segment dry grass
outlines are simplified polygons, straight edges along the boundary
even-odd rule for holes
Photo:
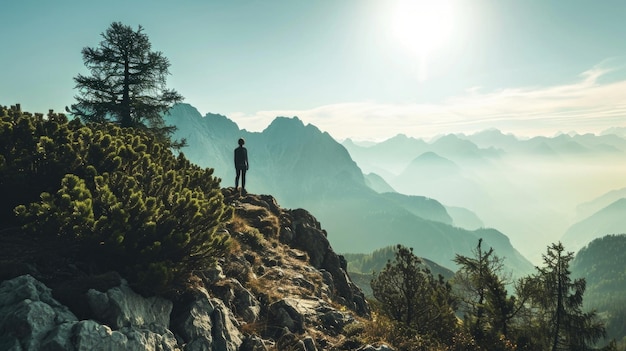
[[[236,232],[241,232],[246,231],[250,227],[247,221],[242,217],[235,213],[228,224],[229,229]]]
[[[245,222],[249,225],[257,229],[267,238],[277,239],[280,231],[280,219],[266,208],[259,206],[246,203],[235,209],[235,216],[243,217],[245,214]]]

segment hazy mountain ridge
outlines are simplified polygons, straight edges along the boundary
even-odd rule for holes
[[[595,239],[611,234],[622,234],[626,233],[626,198],[621,198],[585,219],[572,225],[565,233],[562,238],[562,242],[571,250],[575,251],[580,249]]]
[[[421,196],[409,196],[397,193],[383,193],[382,196],[398,204],[410,212],[419,217],[441,223],[452,225],[453,221],[451,217],[444,206],[436,200]]]
[[[475,230],[481,228],[485,226],[481,219],[477,215],[471,211],[467,209],[459,207],[446,206],[446,210],[453,220],[454,225],[460,227],[470,230]]]
[[[457,137],[470,141],[481,148],[488,148],[492,147],[507,153],[532,153],[547,147],[555,152],[564,154],[573,153],[600,152],[622,152],[626,151],[626,140],[623,134],[605,132],[598,135],[589,133],[583,134],[560,134],[552,137],[540,136],[524,139],[519,138],[512,134],[505,134],[496,129],[491,129],[469,135],[459,134]]]
[[[478,222],[473,220],[464,226],[474,229],[477,225],[497,228],[508,235],[517,248],[530,258],[538,262],[544,247],[559,240],[569,227],[582,219],[577,212],[577,206],[606,193],[626,186],[626,139],[616,134],[560,134],[553,137],[536,137],[524,139],[493,129],[469,135],[459,134],[442,135],[429,141],[399,135],[367,147],[359,146],[347,140],[343,143],[359,166],[365,171],[376,172],[399,192],[411,195],[420,195],[435,198],[447,206],[467,209],[478,217]],[[438,156],[440,162],[426,162],[420,155]],[[606,207],[608,202],[599,202]]]
[[[378,193],[392,192],[396,192],[382,177],[375,173],[369,173],[364,175],[365,184],[370,188]]]
[[[305,125],[297,118],[276,118],[266,129],[259,133],[233,129],[221,130],[214,124],[210,132],[202,131],[176,112],[193,107],[186,105],[173,110],[167,121],[178,127],[176,138],[195,133],[204,134],[205,140],[197,145],[211,145],[213,152],[205,152],[189,140],[189,146],[181,150],[192,162],[208,167],[215,168],[215,174],[223,179],[222,186],[230,186],[234,176],[232,153],[238,137],[245,137],[250,159],[250,168],[247,178],[249,191],[271,194],[288,208],[305,208],[315,215],[329,233],[329,238],[337,252],[364,253],[398,243],[415,248],[416,255],[430,259],[448,268],[454,268],[452,259],[456,253],[469,254],[479,239],[478,233],[449,225],[449,216],[445,220],[448,224],[426,219],[433,215],[424,213],[422,218],[402,205],[377,193],[366,185],[362,171],[345,148],[330,136],[311,125]],[[492,239],[485,238],[486,243],[495,246],[501,256],[512,257],[507,263],[515,274],[526,274],[533,266],[509,244],[491,244]]]
[[[579,220],[583,220],[606,207],[612,203],[622,198],[626,198],[626,188],[620,188],[622,189],[613,190],[606,193],[590,201],[581,204],[577,206],[576,211],[576,218]]]

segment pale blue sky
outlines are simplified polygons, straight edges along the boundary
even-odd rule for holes
[[[420,137],[453,132],[470,132],[492,127],[520,135],[551,135],[558,131],[599,132],[613,126],[626,126],[626,0],[581,1],[577,0],[451,0],[443,15],[436,12],[423,17],[438,0],[404,0],[404,5],[417,3],[419,14],[399,9],[403,1],[374,0],[276,1],[142,0],[76,1],[4,0],[1,9],[0,105],[20,104],[30,112],[60,111],[74,101],[73,77],[85,71],[80,52],[84,46],[97,46],[103,33],[114,20],[135,27],[142,24],[154,48],[171,60],[169,86],[177,90],[203,114],[209,112],[225,114],[246,130],[261,131],[276,115],[297,116],[338,138],[383,139],[399,133]],[[405,37],[421,40],[433,40],[435,48],[425,56],[407,45]],[[403,17],[398,13],[406,13],[425,25],[397,28]],[[445,37],[442,23],[449,24]]]

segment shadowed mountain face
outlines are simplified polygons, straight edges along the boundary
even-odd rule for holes
[[[608,235],[595,239],[589,243],[577,253],[571,265],[572,276],[576,278],[586,278],[586,290],[584,296],[584,309],[589,310],[595,309],[602,318],[606,324],[607,337],[605,341],[615,339],[623,346],[617,348],[622,350],[626,336],[626,297],[626,275],[624,271],[624,262],[626,262],[626,234],[619,235]]]
[[[379,193],[392,192],[396,192],[383,178],[378,175],[374,173],[371,173],[364,175],[365,183],[368,187]]]
[[[233,153],[239,138],[244,137],[249,159],[249,171],[247,175],[247,186],[251,192],[272,194],[288,207],[304,207],[309,196],[322,197],[337,193],[349,193],[367,188],[361,171],[351,159],[347,151],[327,134],[311,125],[306,126],[297,118],[278,117],[261,133],[253,133],[238,129],[236,124],[223,116],[210,114],[203,117],[191,105],[179,104],[174,107],[166,118],[168,122],[179,127],[174,138],[186,138],[189,146],[181,150],[188,158],[198,165],[215,169],[215,175],[222,179],[222,187],[234,186],[235,173],[234,168]]]
[[[484,237],[486,243],[494,246],[500,256],[508,258],[506,262],[514,274],[525,274],[532,270],[532,265],[512,247],[507,237],[499,232],[470,231],[450,225],[451,220],[444,207],[434,199],[417,196],[379,194],[367,186],[363,174],[346,149],[329,135],[310,125],[305,125],[297,118],[276,118],[263,132],[255,133],[239,130],[234,123],[226,121],[224,116],[210,115],[203,117],[192,106],[181,104],[173,108],[166,121],[179,127],[174,138],[186,138],[189,145],[181,151],[193,162],[201,166],[214,168],[217,176],[222,178],[222,187],[234,186],[233,152],[238,138],[243,137],[246,141],[250,166],[247,176],[247,190],[252,193],[270,194],[288,208],[305,208],[319,219],[336,251],[348,253],[367,253],[388,245],[402,244],[413,248],[416,255],[429,259],[454,270],[454,254],[470,255],[480,237]]]

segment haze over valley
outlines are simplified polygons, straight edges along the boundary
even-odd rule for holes
[[[624,195],[623,189],[626,185],[626,141],[615,134],[595,135],[560,134],[553,137],[540,137],[522,139],[493,130],[487,130],[476,134],[439,136],[428,142],[400,135],[374,145],[360,146],[348,139],[342,142],[364,173],[375,173],[384,178],[393,189],[405,194],[431,197],[446,205],[469,209],[477,215],[485,226],[495,228],[507,234],[515,246],[534,262],[538,262],[543,247],[562,238],[568,228],[614,202]],[[620,226],[613,226],[607,234],[624,232],[626,228],[621,220]],[[571,250],[577,250],[587,243],[569,240]],[[596,200],[595,207],[585,212],[580,210],[584,204]],[[616,191],[616,196],[610,197],[603,195]]]

